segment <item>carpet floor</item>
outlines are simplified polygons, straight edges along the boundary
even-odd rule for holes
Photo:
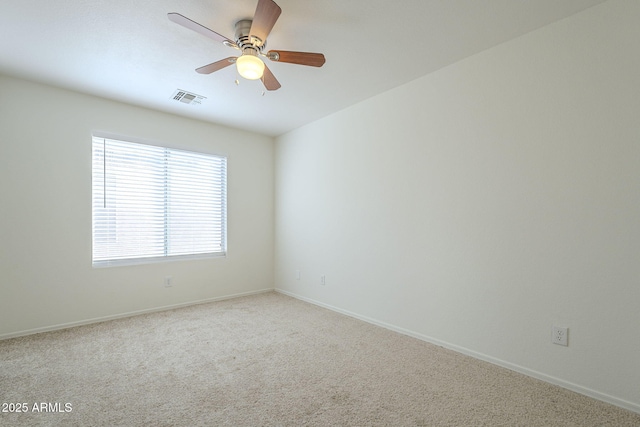
[[[0,341],[0,411],[1,426],[414,426],[640,426],[640,415],[549,384],[548,383],[273,292]]]

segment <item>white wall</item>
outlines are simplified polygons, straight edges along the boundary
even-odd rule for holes
[[[100,318],[273,288],[273,166],[274,146],[272,138],[178,117],[0,75],[0,338]],[[228,257],[222,258],[94,269],[91,265],[91,132],[98,130],[184,149],[228,156]],[[173,277],[173,288],[164,288],[164,278],[167,274]]]
[[[640,412],[640,54],[640,1],[611,1],[499,46],[277,138],[276,149],[276,287],[295,296],[343,311],[504,365]],[[569,348],[549,343],[553,324],[570,327]],[[326,286],[320,285],[320,275],[326,275]]]

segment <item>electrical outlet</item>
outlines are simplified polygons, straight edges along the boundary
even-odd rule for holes
[[[568,327],[552,326],[552,343],[557,345],[568,346]]]
[[[301,274],[300,270],[296,270],[296,280],[300,280],[301,278]]]
[[[325,279],[325,275],[321,275],[320,278],[320,284],[324,286],[326,283]]]
[[[164,286],[167,287],[172,287],[172,285],[173,281],[172,276],[165,276],[164,281]]]

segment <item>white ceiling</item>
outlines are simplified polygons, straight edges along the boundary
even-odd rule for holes
[[[293,50],[325,53],[327,63],[321,68],[266,62],[282,85],[282,89],[262,95],[263,89],[261,82],[242,80],[237,87],[235,66],[207,75],[196,74],[195,68],[229,56],[236,56],[236,51],[168,20],[167,13],[177,12],[233,40],[235,21],[253,16],[257,0],[0,0],[0,72],[167,112],[276,136],[434,71],[496,45],[600,3],[605,0],[350,0],[276,0],[283,11],[268,39],[267,49]],[[186,105],[170,99],[177,88],[207,97],[202,105]]]

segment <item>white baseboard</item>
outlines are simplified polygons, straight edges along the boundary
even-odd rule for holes
[[[194,301],[140,310],[113,315],[60,324],[37,328],[15,332],[0,335],[0,340],[8,339],[45,332],[65,329],[85,325],[97,323],[151,313],[164,311],[191,306],[201,304],[219,301],[269,292],[274,292],[273,288],[246,292]]]
[[[287,291],[281,289],[275,288],[276,292],[340,313],[366,322],[375,325],[455,351],[459,353],[503,367],[508,369],[564,388],[575,392],[640,414],[640,404],[631,402],[585,387],[533,370],[462,347],[446,342],[403,328],[346,310],[336,307]]]

